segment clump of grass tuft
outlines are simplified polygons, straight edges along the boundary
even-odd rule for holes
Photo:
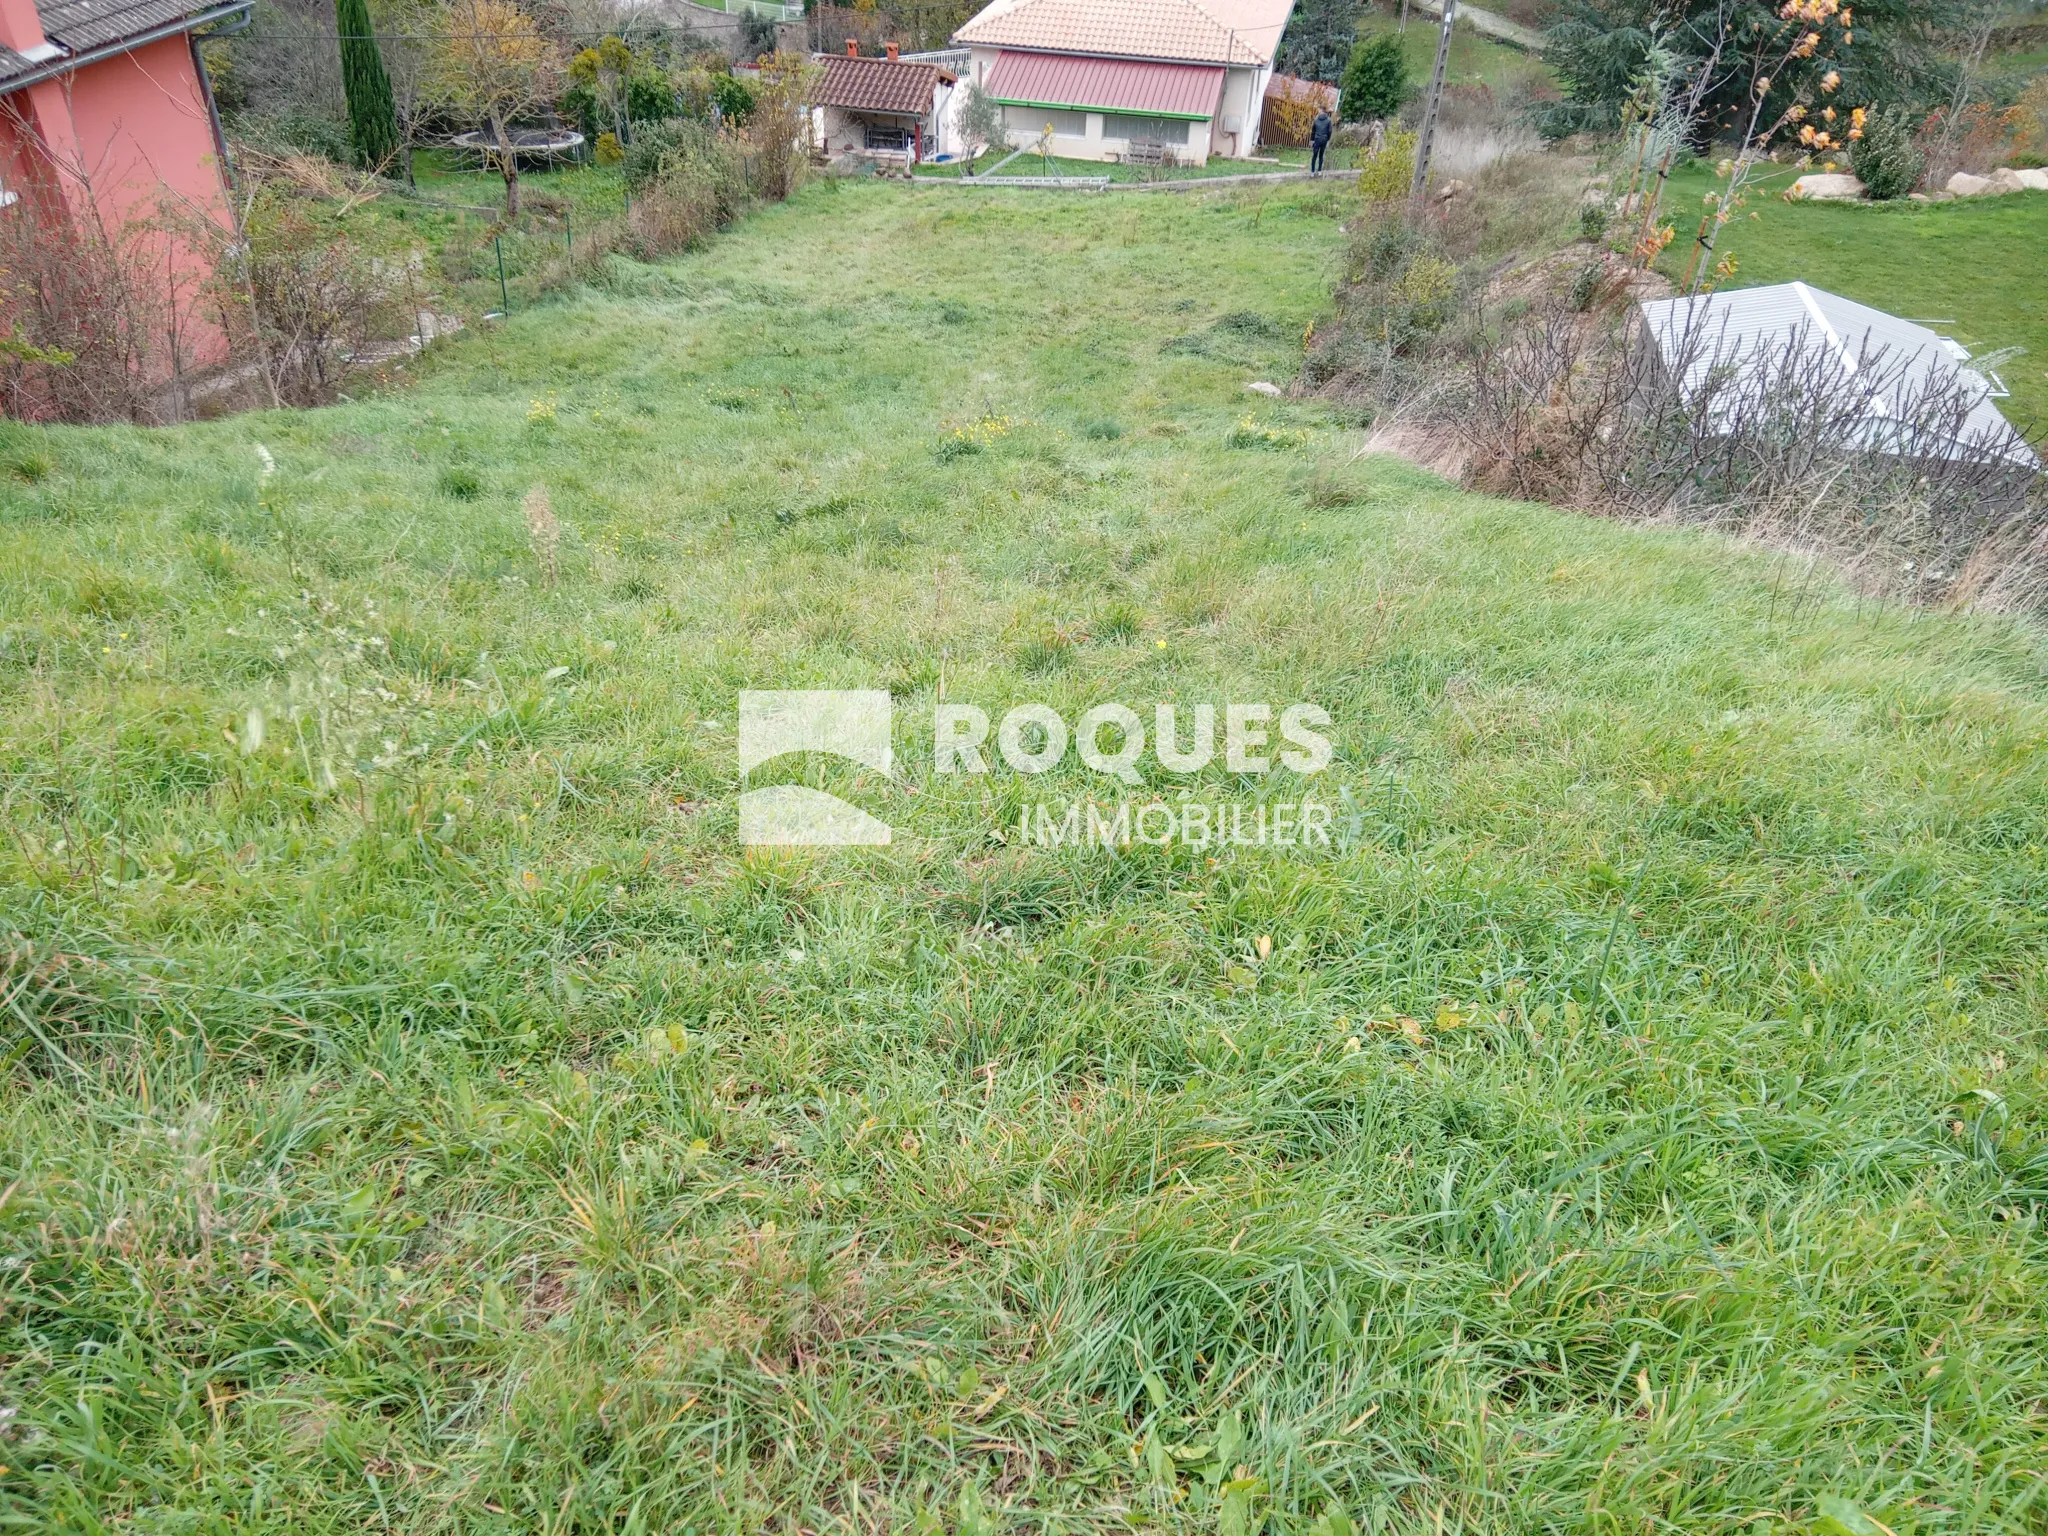
[[[1330,510],[1356,505],[1367,498],[1366,491],[1342,474],[1336,473],[1327,467],[1319,467],[1308,479],[1303,494],[1308,505],[1321,510]]]
[[[0,457],[0,469],[13,479],[31,485],[40,484],[54,474],[55,462],[48,454],[30,450],[18,450]]]
[[[1112,417],[1096,417],[1083,422],[1081,429],[1082,435],[1086,438],[1099,441],[1116,441],[1124,435],[1124,429],[1120,421]]]
[[[1072,640],[1066,635],[1056,630],[1050,630],[1027,639],[1016,651],[1017,666],[1027,675],[1041,676],[1064,670],[1072,659],[1074,648]]]
[[[219,586],[234,581],[238,574],[238,563],[234,547],[227,539],[216,536],[196,536],[188,540],[187,546],[194,563],[208,582]]]
[[[1095,637],[1105,643],[1120,644],[1135,640],[1143,631],[1143,612],[1135,605],[1127,601],[1119,600],[1108,605],[1093,626]]]
[[[146,604],[145,592],[135,581],[118,573],[95,567],[88,567],[75,577],[73,583],[73,604],[78,611],[104,619],[119,621],[134,617]]]
[[[477,471],[468,466],[456,465],[442,469],[438,483],[441,493],[453,499],[464,501],[474,501],[481,497],[483,490],[483,482]]]

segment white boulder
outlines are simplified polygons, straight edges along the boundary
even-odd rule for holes
[[[1959,172],[1950,178],[1945,189],[1954,196],[1965,197],[1992,195],[2002,190],[1995,186],[1991,178]]]
[[[1852,174],[1826,173],[1814,173],[1800,177],[1791,187],[1791,194],[1795,199],[1823,201],[1858,201],[1866,195],[1866,189],[1860,179]]]
[[[2042,191],[2048,191],[2048,167],[2034,169],[2018,169],[2013,172],[2023,189]]]

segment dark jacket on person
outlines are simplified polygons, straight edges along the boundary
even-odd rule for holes
[[[1327,110],[1318,113],[1312,125],[1310,138],[1312,146],[1324,146],[1330,141],[1333,130],[1333,124]]]

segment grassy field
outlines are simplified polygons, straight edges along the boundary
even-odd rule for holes
[[[640,270],[456,341],[407,394],[160,431],[0,429],[0,1254],[0,1526],[32,1532],[1403,1532],[2038,1532],[2048,1516],[2047,650],[2035,629],[1861,604],[1818,571],[1712,541],[1465,496],[1362,445],[1320,408],[1248,396],[1246,379],[1285,378],[1326,298],[1349,207],[1328,187],[1243,197],[983,199],[860,183],[816,185],[686,261]],[[1011,830],[1032,799],[1127,792],[1071,758],[1042,779],[933,773],[930,712],[938,697],[987,706],[1313,699],[1334,716],[1333,848],[1034,848]],[[888,848],[774,855],[737,844],[735,694],[744,687],[887,687],[896,699],[896,778],[812,758],[804,771],[895,825]],[[1198,792],[1245,805],[1282,789],[1210,766]]]
[[[517,220],[504,219],[504,183],[495,175],[481,174],[452,151],[426,150],[414,155],[415,189],[388,188],[365,200],[330,198],[307,205],[341,238],[398,257],[417,249],[427,257],[426,280],[441,290],[434,303],[472,318],[510,303],[515,310],[540,302],[551,286],[563,280],[562,266],[572,241],[581,243],[626,206],[623,179],[619,169],[570,164],[522,173],[523,212]],[[504,284],[499,281],[499,259],[503,260]]]
[[[1446,77],[1452,85],[1485,85],[1495,92],[1525,91],[1534,83],[1551,81],[1550,73],[1539,57],[1483,35],[1467,26],[1455,27]],[[1440,34],[1440,21],[1417,12],[1411,16],[1404,37],[1404,52],[1418,93],[1429,83]],[[1399,29],[1398,16],[1376,11],[1360,14],[1360,36],[1370,36]]]
[[[1942,322],[1937,328],[1980,353],[2019,345],[2026,353],[2000,369],[2013,397],[2003,404],[2017,425],[2038,439],[2048,430],[2048,291],[2040,280],[2041,252],[2048,247],[2048,194],[2028,193],[1936,204],[1857,205],[1785,202],[1781,194],[1800,173],[1785,166],[1756,179],[1750,205],[1758,219],[1737,218],[1720,247],[1740,264],[1732,287],[1800,280],[1909,318]],[[1704,163],[1673,176],[1666,208],[1679,233],[1662,264],[1675,276],[1681,272],[1699,223],[1700,200],[1719,183]]]

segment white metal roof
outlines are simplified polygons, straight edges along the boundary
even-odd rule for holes
[[[1871,396],[1871,447],[1957,458],[1995,457],[2035,466],[2041,461],[1993,402],[1993,384],[1969,365],[1967,349],[1923,326],[1798,282],[1646,302],[1640,307],[1667,365],[1685,367],[1684,385],[1698,387],[1728,370],[1779,362],[1789,347],[1818,349],[1836,363],[1846,381],[1867,368],[1885,381]],[[1975,398],[1961,431],[1948,443],[1901,445],[1897,428],[1886,429],[1885,419],[1901,416],[1897,397],[1954,384]]]

